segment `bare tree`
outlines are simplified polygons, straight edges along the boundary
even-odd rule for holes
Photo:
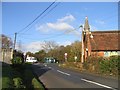
[[[11,39],[12,38],[7,37],[7,36],[3,34],[1,35],[0,36],[0,41],[2,45],[1,48],[11,48],[13,44],[13,43]]]
[[[43,45],[42,43],[42,48],[47,52],[52,51],[50,50],[57,49],[58,48],[58,44],[54,41],[44,41]]]

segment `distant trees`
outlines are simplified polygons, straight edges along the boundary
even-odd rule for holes
[[[2,45],[2,48],[12,48],[13,43],[10,37],[7,36],[3,34],[1,34],[0,37],[0,41]]]
[[[70,45],[64,46],[59,46],[54,42],[49,42],[45,43],[48,45],[44,46],[47,48],[47,46],[49,50],[48,51],[45,56],[48,57],[53,57],[57,59],[58,60],[60,61],[58,62],[64,62],[65,61],[64,54],[67,53],[68,54],[67,59],[70,63],[71,62],[75,61],[75,57],[74,59],[75,55],[77,57],[77,61],[80,61],[81,53],[81,42],[77,41],[76,41]],[[49,48],[52,47],[51,49]]]
[[[28,51],[26,54],[26,55],[33,56],[34,56],[34,54]]]
[[[77,60],[76,61],[80,61],[81,55],[81,42],[77,41],[76,41],[70,45],[65,46],[61,45],[63,46],[58,46],[58,44],[56,42],[52,41],[45,41],[42,46],[43,48],[43,49],[33,54],[34,53],[28,52],[25,54],[27,55],[36,57],[39,61],[43,61],[45,57],[52,57],[58,60],[60,61],[58,62],[64,62],[65,60],[64,54],[67,53],[68,54],[67,57],[67,61],[70,62],[74,62],[75,60],[75,57],[77,57]]]
[[[72,43],[71,47],[72,45],[71,50],[73,54],[72,58],[73,57],[77,56],[77,60],[80,60],[81,58],[81,53],[82,43],[78,41],[74,41],[76,42]]]
[[[18,66],[24,63],[24,57],[23,52],[15,50],[13,51],[13,55],[12,64],[15,66],[19,65]]]
[[[46,56],[46,54],[45,50],[40,50],[40,51],[35,53],[34,56],[36,57],[38,61],[43,61]]]

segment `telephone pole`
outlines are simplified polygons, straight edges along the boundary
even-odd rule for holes
[[[15,49],[16,41],[17,33],[15,33],[14,44],[14,51]]]

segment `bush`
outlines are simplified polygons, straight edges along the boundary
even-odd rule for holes
[[[40,90],[44,90],[44,88],[40,82],[35,78],[33,78],[32,81],[33,88],[39,88]]]
[[[20,57],[14,57],[12,60],[12,64],[22,64],[22,58]]]
[[[5,77],[2,77],[2,89],[9,88],[14,88],[13,82],[11,78],[6,76],[7,77],[3,76]]]
[[[108,60],[102,60],[100,63],[100,72],[105,73],[109,71],[109,64]]]
[[[120,73],[120,64],[119,66],[120,62],[120,56],[116,56],[104,57],[96,57],[90,56],[90,58],[89,56],[85,62],[84,63],[84,67],[83,65],[84,69],[86,69],[88,71],[92,71],[93,72],[94,71],[96,73],[108,74],[111,75],[109,74],[118,75],[118,70]]]
[[[90,56],[88,57],[87,58],[87,59],[84,63],[83,68],[89,71],[91,71],[94,72],[92,71],[99,72],[99,64],[104,58],[99,56],[99,57]]]
[[[12,81],[13,75],[12,77],[13,70],[10,66],[4,63],[2,63],[2,90],[6,89],[7,88],[14,88],[13,79]]]
[[[13,79],[15,88],[25,88],[25,85],[24,87],[23,82],[21,78],[18,77]]]
[[[108,60],[102,60],[100,63],[100,71],[103,73],[107,73],[111,74],[111,73],[115,75],[118,75],[118,71],[120,68],[120,64],[119,66],[120,60],[120,56],[111,56],[111,58],[110,56]]]

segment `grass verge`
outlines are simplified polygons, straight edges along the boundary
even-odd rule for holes
[[[2,90],[10,88],[16,89],[14,88],[27,88],[25,89],[29,88],[33,90],[44,90],[44,88],[40,82],[37,78],[33,73],[32,71],[31,64],[24,64],[19,67],[13,67],[7,64],[4,64],[3,62],[2,69]]]

